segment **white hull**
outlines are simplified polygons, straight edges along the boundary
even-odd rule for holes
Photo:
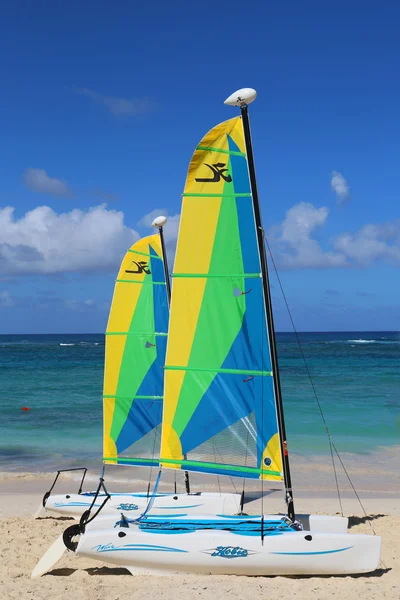
[[[349,574],[371,572],[377,568],[380,556],[381,538],[376,536],[329,533],[314,533],[302,531],[266,531],[263,545],[259,534],[240,533],[215,529],[191,531],[142,530],[135,524],[126,529],[121,527],[87,531],[81,536],[75,554],[125,567],[134,573],[147,572],[169,573],[174,572],[248,575],[308,575]]]
[[[238,512],[240,505],[240,494],[227,493],[171,494],[159,494],[155,497],[153,506],[150,514],[166,514],[180,512],[193,512],[200,514],[218,513],[223,514],[234,514]],[[79,494],[61,494],[47,497],[44,511],[63,516],[80,517],[91,505],[95,492],[87,492]],[[138,518],[147,507],[149,500],[147,494],[143,493],[122,494],[118,493],[110,493],[111,499],[107,502],[102,510],[100,515],[114,515],[118,517],[123,512],[128,518]],[[93,508],[93,512],[100,507],[105,498],[105,494],[99,494]]]

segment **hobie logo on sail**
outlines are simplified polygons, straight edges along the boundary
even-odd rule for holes
[[[142,261],[136,262],[137,261],[132,261],[136,266],[136,270],[125,270],[126,273],[135,274],[142,274],[143,272],[146,274],[151,274],[151,272],[146,261]]]
[[[212,558],[217,556],[230,559],[233,558],[246,557],[250,554],[248,550],[241,547],[237,547],[229,546],[226,547],[222,546],[218,546],[211,554]]]
[[[222,178],[224,181],[229,183],[232,182],[232,178],[230,174],[223,174],[228,170],[225,163],[216,163],[212,165],[204,163],[213,173],[213,178],[195,178],[195,182],[219,182]]]

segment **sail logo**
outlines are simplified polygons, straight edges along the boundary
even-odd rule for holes
[[[144,273],[149,275],[151,272],[146,261],[132,261],[136,266],[136,270],[125,270],[126,273],[135,274],[140,274]]]
[[[237,558],[242,557],[240,558],[244,558],[249,555],[249,551],[241,547],[225,546],[218,546],[210,555],[213,557],[217,557],[217,556],[230,559]]]
[[[118,506],[117,505],[116,510],[126,510],[124,511],[138,510],[138,508],[139,508],[137,504],[122,503]]]
[[[232,182],[232,178],[230,174],[225,174],[228,170],[226,167],[226,163],[216,163],[212,165],[204,163],[213,173],[213,178],[195,178],[195,182],[210,183],[215,183],[220,182],[221,178],[228,183]]]

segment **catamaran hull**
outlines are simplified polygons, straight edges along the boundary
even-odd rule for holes
[[[169,519],[177,513],[184,518],[190,513],[203,514],[214,514],[214,518],[218,518],[218,515],[232,515],[238,512],[240,504],[240,495],[224,493],[202,493],[198,495],[176,494],[160,495],[156,497],[151,511],[151,515],[168,515]],[[111,494],[111,499],[106,503],[99,516],[91,522],[90,527],[94,529],[101,529],[113,526],[123,513],[128,519],[134,519],[139,517],[147,507],[148,499],[147,494],[133,493],[131,494]],[[63,516],[80,517],[91,505],[95,492],[87,492],[89,493],[51,496],[46,501],[45,510],[49,512]],[[301,522],[304,530],[317,532],[334,533],[346,533],[348,526],[348,519],[344,517],[321,515],[300,514],[295,517]],[[100,494],[93,508],[94,511],[101,506],[104,496]],[[277,515],[268,515],[268,518],[277,518]]]
[[[125,567],[133,573],[148,572],[163,574],[174,572],[245,575],[253,576],[274,575],[340,575],[372,572],[377,568],[380,556],[381,538],[376,536],[344,534],[295,532],[265,535],[263,545],[259,535],[245,535],[223,531],[199,531],[170,534],[141,531],[136,527],[128,529],[89,530],[81,536],[76,551],[77,555]]]
[[[151,513],[168,515],[173,512],[194,512],[198,514],[208,514],[213,513],[234,514],[238,512],[240,505],[240,494],[226,493],[201,493],[199,494],[160,494],[155,497]],[[49,496],[45,503],[44,510],[61,516],[80,517],[91,505],[96,492],[86,492],[79,494],[64,494]],[[148,505],[149,497],[144,493],[121,494],[111,493],[111,498],[103,508],[101,514],[120,516],[121,512],[130,518],[136,518],[141,515]],[[105,494],[99,494],[93,507],[93,511],[100,507],[105,498]]]

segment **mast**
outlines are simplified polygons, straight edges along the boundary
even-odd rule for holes
[[[291,520],[295,521],[295,514],[290,469],[286,438],[286,432],[279,372],[273,315],[264,238],[256,179],[248,110],[248,104],[254,100],[256,96],[255,90],[246,88],[237,91],[226,100],[225,104],[239,106],[241,111],[247,158],[252,198],[260,259],[264,299],[273,376],[278,426],[280,435],[281,445],[280,443],[285,489],[285,499],[287,504],[288,516]]]
[[[162,216],[155,218],[151,225],[158,229],[160,238],[162,254],[166,287],[168,306],[170,306],[171,300],[171,289],[167,259],[164,237],[163,231],[163,227],[167,221],[167,217]],[[188,471],[184,471],[184,477],[186,492],[188,494],[190,494],[190,484]],[[176,492],[176,486],[175,488],[175,494]]]

